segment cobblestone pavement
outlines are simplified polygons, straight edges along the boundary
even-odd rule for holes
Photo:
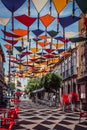
[[[79,121],[79,112],[64,112],[59,108],[55,108],[49,107],[45,105],[41,105],[34,103],[30,102],[32,101],[26,100],[22,100],[20,103],[20,107],[19,118],[17,119],[17,123],[14,128],[14,130],[87,130],[87,119],[81,119],[80,124]]]

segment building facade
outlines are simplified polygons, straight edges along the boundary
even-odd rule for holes
[[[77,89],[77,82],[76,84],[78,73],[77,74],[78,61],[77,57],[78,53],[78,49],[77,48],[79,47],[75,46],[74,47],[74,48],[71,47],[69,51],[70,52],[67,56],[67,54],[60,58],[59,62],[54,66],[52,71],[55,72],[57,72],[62,76],[63,80],[60,94],[61,97],[61,94],[66,93],[67,94],[71,92],[71,91],[75,92],[79,91]]]
[[[79,51],[79,65],[78,72],[79,72],[78,75],[77,82],[80,98],[81,99],[83,106],[83,108],[87,110],[87,40],[84,41],[79,43],[78,49]],[[87,28],[86,30],[87,27],[85,25],[85,21],[86,23],[85,18],[86,20],[86,15],[82,15],[84,14],[81,15],[82,19],[80,20],[78,26],[79,24],[79,32],[82,32],[80,33],[80,37],[82,37],[87,38],[87,30],[86,32]]]
[[[2,101],[3,95],[3,91],[6,87],[6,85],[4,79],[4,66],[5,58],[1,45],[0,46],[0,104]]]

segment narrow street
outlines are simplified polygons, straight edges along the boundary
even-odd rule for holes
[[[64,112],[59,108],[54,108],[37,104],[33,103],[29,100],[25,99],[20,102],[20,107],[19,118],[17,119],[17,123],[15,127],[14,126],[14,130],[87,130],[87,119],[81,119],[80,124],[79,121],[79,112],[73,112],[75,113],[69,112]]]

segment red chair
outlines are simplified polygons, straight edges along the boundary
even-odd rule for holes
[[[14,120],[10,118],[3,118],[2,121],[2,128],[0,128],[0,130],[12,130],[12,129],[15,124]],[[3,128],[6,126],[8,126],[8,128]]]
[[[16,114],[18,118],[19,108],[17,105],[14,110],[16,111]]]
[[[80,123],[81,118],[86,118],[87,120],[87,111],[82,111],[84,112],[80,112],[80,116],[79,121]]]
[[[10,109],[8,112],[8,118],[11,118],[16,119],[18,117],[18,113],[17,115],[15,109]]]
[[[15,103],[15,104],[20,102],[20,100],[16,98],[15,98],[11,101]]]

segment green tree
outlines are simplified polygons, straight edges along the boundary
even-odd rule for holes
[[[37,77],[35,78],[30,78],[28,81],[26,89],[25,87],[25,91],[28,95],[28,93],[40,88],[41,88],[41,78]]]
[[[14,90],[15,88],[15,83],[14,82],[10,82],[9,86],[10,90]]]
[[[43,78],[42,76],[41,82],[42,86],[44,86],[47,91],[50,91],[54,89],[57,91],[61,86],[62,78],[58,73],[50,73],[46,74]]]
[[[60,86],[61,88],[62,77],[57,73],[50,73],[46,74],[43,78],[42,76],[41,82],[43,87],[44,85],[44,87],[46,90],[46,91],[50,92],[55,91],[56,97],[56,98],[57,99],[57,91],[59,91]],[[57,101],[58,100],[56,100],[55,101],[55,106]]]

